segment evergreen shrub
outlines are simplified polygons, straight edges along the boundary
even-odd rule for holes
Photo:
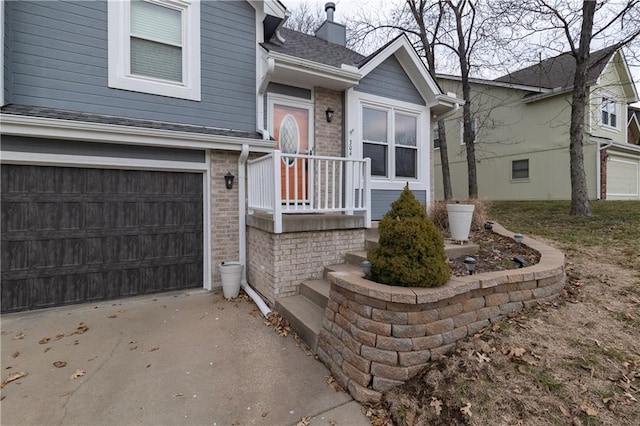
[[[371,279],[377,282],[395,286],[414,287],[435,287],[444,285],[450,277],[451,272],[446,260],[443,237],[436,227],[428,217],[425,208],[415,197],[406,185],[400,197],[392,203],[390,211],[385,214],[379,225],[379,246],[368,251],[368,259],[371,263]]]

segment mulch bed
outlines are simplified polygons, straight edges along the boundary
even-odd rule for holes
[[[537,264],[540,259],[540,254],[536,251],[525,245],[516,243],[512,238],[508,238],[485,229],[477,231],[470,232],[470,241],[479,245],[479,252],[473,256],[477,262],[474,274],[477,273],[515,269],[519,268],[519,264],[512,260],[516,256],[521,256],[531,265]],[[469,275],[463,261],[464,261],[465,255],[448,261],[453,276],[460,276]]]

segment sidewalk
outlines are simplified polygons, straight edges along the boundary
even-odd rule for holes
[[[126,425],[131,424],[294,425],[303,417],[312,417],[312,425],[328,425],[332,421],[339,425],[369,425],[361,406],[346,393],[334,391],[326,382],[329,371],[309,354],[300,348],[292,337],[280,337],[267,325],[252,301],[227,302],[218,294],[198,291],[105,302],[2,316],[2,380],[15,373],[26,372],[27,376],[6,384],[2,390],[1,419],[2,425],[25,424],[59,424]],[[67,365],[59,368],[53,365],[58,361]]]

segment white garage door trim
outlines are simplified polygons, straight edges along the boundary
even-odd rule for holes
[[[616,200],[640,199],[640,158],[635,157],[610,154],[607,159],[607,199]],[[622,188],[614,186],[616,184],[611,180],[615,173],[619,171],[630,178],[628,182],[630,191]],[[635,173],[635,183],[632,177]]]
[[[44,154],[27,152],[7,151],[1,151],[1,157],[2,163],[9,164],[45,166],[77,167],[88,168],[103,168],[137,170],[146,170],[188,172],[202,172],[203,176],[203,286],[206,290],[212,290],[211,271],[211,216],[209,171],[210,167],[210,154],[205,151],[205,163],[199,163],[159,160],[135,159],[130,158],[87,156],[58,154]]]

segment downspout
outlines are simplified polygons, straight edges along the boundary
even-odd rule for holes
[[[239,261],[244,265],[241,283],[242,288],[256,304],[264,316],[266,317],[270,314],[271,310],[262,299],[249,285],[246,278],[247,263],[246,232],[246,163],[249,153],[249,145],[244,143],[238,160],[238,199],[239,221]]]
[[[264,94],[270,81],[274,71],[275,67],[275,60],[272,58],[266,58],[267,65],[263,79],[258,87],[257,105],[257,131],[262,134],[263,140],[269,140],[270,138],[269,132],[264,128],[265,111],[264,110]]]

